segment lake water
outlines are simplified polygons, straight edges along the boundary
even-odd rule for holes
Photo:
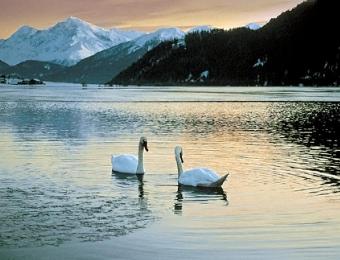
[[[91,85],[86,89],[73,85],[57,85],[31,88],[19,87],[0,87],[0,259],[205,259],[209,258],[222,259],[340,259],[340,151],[339,147],[340,109],[340,88],[228,88],[158,87],[100,88]],[[184,150],[185,169],[198,166],[213,168],[220,174],[231,173],[222,189],[206,190],[181,187],[177,186],[177,172],[173,148],[180,144]],[[140,135],[148,136],[149,152],[145,154],[144,163],[147,172],[142,180],[111,173],[110,154],[136,153]],[[295,102],[303,100],[321,102]]]

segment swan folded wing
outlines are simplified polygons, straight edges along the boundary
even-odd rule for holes
[[[136,156],[132,155],[120,155],[118,156],[112,156],[112,170],[116,172],[124,173],[128,173],[135,174],[137,170],[138,160]]]
[[[217,181],[220,177],[218,174],[211,170],[206,168],[196,168],[187,171],[181,174],[178,182],[184,185],[197,186],[201,185],[210,184]]]

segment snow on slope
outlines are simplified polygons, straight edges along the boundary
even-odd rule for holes
[[[134,52],[146,46],[147,46],[148,50],[150,50],[158,45],[160,42],[169,40],[180,39],[184,39],[185,35],[185,33],[178,28],[163,28],[153,32],[149,33],[141,36],[133,40],[129,43],[130,47],[128,52],[129,54]]]
[[[75,65],[67,68],[65,70],[50,76],[49,80],[52,81],[75,82],[100,83],[104,83],[110,81],[113,77],[139,59],[148,51],[157,46],[160,42],[177,38],[183,39],[185,35],[182,31],[176,28],[165,28],[139,37],[134,40],[117,45],[99,52],[92,56],[84,59]]]
[[[191,29],[187,31],[187,33],[200,32],[209,32],[214,29],[212,28],[214,27],[212,27],[208,25],[202,25],[204,26],[199,26],[192,28]]]
[[[104,29],[86,22],[74,17],[71,17],[45,30],[37,30],[27,26],[23,26],[8,39],[4,41],[0,42],[0,59],[11,65],[14,65],[26,60],[36,60],[53,62],[66,65],[72,65],[83,59],[103,50],[119,44],[125,42],[132,40],[144,34],[143,33],[134,31],[123,31],[116,29]]]
[[[143,46],[149,42],[154,41],[160,42],[168,40],[179,39],[183,39],[185,35],[185,33],[178,28],[163,28],[154,32],[143,35],[134,40],[134,44],[137,46]]]
[[[245,26],[245,27],[251,30],[257,30],[261,28],[262,26],[257,23],[250,23]]]

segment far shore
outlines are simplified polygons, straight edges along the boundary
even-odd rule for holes
[[[96,88],[160,88],[162,87],[167,88],[172,87],[187,88],[302,88],[300,89],[307,88],[339,88],[340,86],[336,86],[332,85],[328,86],[308,86],[300,85],[274,86],[248,85],[233,86],[235,85],[201,85],[187,84],[183,85],[175,84],[156,84],[134,85],[111,85],[99,83],[91,83],[84,85],[80,83],[56,82],[47,81],[42,84],[33,85],[15,84],[8,84],[0,83],[0,87],[42,87],[46,86],[51,87],[58,87],[62,86],[63,87],[67,86],[87,88],[87,87]]]

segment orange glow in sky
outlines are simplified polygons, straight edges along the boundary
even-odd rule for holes
[[[74,16],[102,27],[116,27],[126,29],[134,29],[146,31],[150,31],[162,27],[178,27],[185,29],[199,25],[209,25],[221,28],[231,28],[245,25],[252,22],[257,22],[262,23],[269,20],[284,11],[293,8],[304,0],[208,0],[98,0],[26,0],[1,0],[0,17],[0,39],[7,38],[18,29],[21,25],[28,25],[40,29],[52,26],[59,21],[64,19],[70,16]]]

